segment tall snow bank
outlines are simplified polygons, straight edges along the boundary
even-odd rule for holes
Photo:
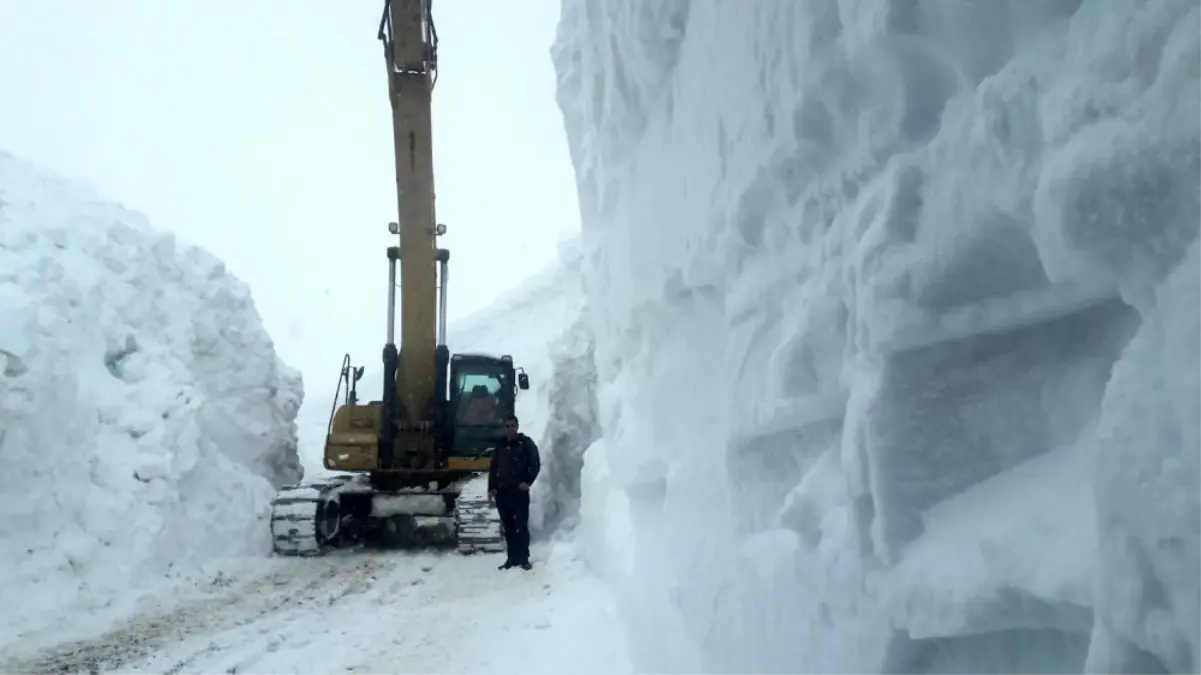
[[[1189,2],[879,0],[782,2],[692,0],[565,2],[553,56],[580,196],[588,309],[594,329],[602,440],[585,460],[587,549],[602,561],[629,559],[630,572],[615,573],[642,665],[659,672],[1168,670],[1187,673],[1199,668],[1198,641],[1198,272],[1201,88],[1199,7]]]
[[[254,308],[249,290],[212,256],[149,227],[143,218],[9,155],[0,152],[0,397],[0,554],[6,573],[0,591],[5,640],[60,612],[97,609],[147,588],[149,578],[219,557],[270,552],[267,518],[274,486],[300,478],[294,421],[303,396],[301,376],[279,360]]]

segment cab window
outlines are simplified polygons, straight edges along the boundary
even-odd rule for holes
[[[491,395],[496,396],[501,388],[501,383],[498,377],[490,374],[469,373],[460,375],[459,380],[459,389],[464,395],[469,395],[474,391],[479,391],[478,387],[483,387]]]
[[[497,375],[472,373],[459,375],[457,386],[460,393],[457,414],[458,422],[470,425],[495,425],[501,423],[502,412],[500,402],[500,392],[503,384]]]

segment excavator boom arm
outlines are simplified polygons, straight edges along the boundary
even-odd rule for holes
[[[446,343],[446,297],[449,250],[436,248],[437,237],[446,231],[435,220],[431,125],[431,94],[437,71],[436,36],[428,0],[385,0],[378,35],[384,46],[393,128],[399,220],[389,228],[400,240],[389,248],[387,335],[383,349],[383,400],[361,404],[354,393],[332,411],[324,451],[324,468],[352,472],[360,476],[336,476],[283,488],[272,503],[271,530],[274,550],[280,555],[315,555],[368,540],[388,546],[455,546],[461,553],[504,552],[500,522],[486,495],[489,456],[504,433],[503,421],[515,411],[516,391],[530,386],[525,372],[517,373],[510,355],[456,354],[453,358]],[[347,355],[338,380],[352,393],[364,370],[352,367]],[[400,345],[396,344],[397,263],[400,267]]]
[[[429,407],[436,397],[437,294],[434,183],[432,149],[431,96],[436,67],[435,41],[428,0],[387,0],[379,33],[385,48],[393,124],[398,205],[401,319],[400,344],[397,374],[400,422],[410,432],[417,432],[430,417]],[[401,439],[413,438],[402,432]]]

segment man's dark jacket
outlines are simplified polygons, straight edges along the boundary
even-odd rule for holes
[[[515,488],[521,483],[532,485],[540,470],[540,459],[538,449],[534,441],[524,434],[519,433],[512,439],[505,438],[496,446],[491,460],[488,485],[489,491]]]

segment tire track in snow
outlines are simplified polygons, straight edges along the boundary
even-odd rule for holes
[[[628,672],[622,639],[604,627],[616,624],[605,590],[572,559],[548,560],[546,545],[534,545],[534,571],[497,571],[500,556],[463,557],[453,554],[352,552],[305,560],[262,560],[262,566],[220,587],[201,590],[202,596],[168,598],[163,607],[141,612],[97,637],[53,646],[20,659],[0,657],[0,672],[65,673],[258,673],[394,672],[399,673],[487,673],[506,671],[554,674]],[[581,646],[579,634],[597,633]]]
[[[514,601],[529,597],[530,584],[537,584],[538,568],[533,572],[499,572],[495,566],[502,559],[495,556],[459,556],[453,553],[427,557],[393,557],[391,568],[367,582],[365,592],[351,602],[341,604],[330,611],[296,611],[265,616],[244,626],[208,636],[208,647],[176,670],[183,673],[319,672],[360,672],[371,655],[389,651],[390,667],[369,672],[455,672],[460,652],[471,654],[479,647],[480,619],[502,620]],[[165,653],[135,665],[133,672],[162,673],[172,662]]]
[[[520,665],[498,660],[495,640],[524,642],[545,626],[544,616],[532,622],[522,615],[524,611],[538,611],[540,602],[555,593],[556,575],[544,561],[546,548],[536,544],[534,548],[535,566],[532,571],[497,571],[494,560],[448,559],[444,570],[409,589],[395,602],[378,603],[375,617],[381,624],[406,625],[417,628],[378,635],[368,643],[359,646],[344,667],[348,673],[463,673],[504,671]]]
[[[118,668],[149,657],[172,643],[178,644],[225,628],[246,625],[269,615],[319,605],[330,606],[349,596],[369,589],[373,578],[390,562],[376,554],[353,553],[306,560],[267,560],[265,571],[241,582],[219,584],[213,593],[183,602],[168,609],[135,615],[97,637],[55,645],[23,658],[0,661],[0,671],[42,674],[97,673]],[[206,646],[174,664],[166,672],[178,672],[211,649]]]

